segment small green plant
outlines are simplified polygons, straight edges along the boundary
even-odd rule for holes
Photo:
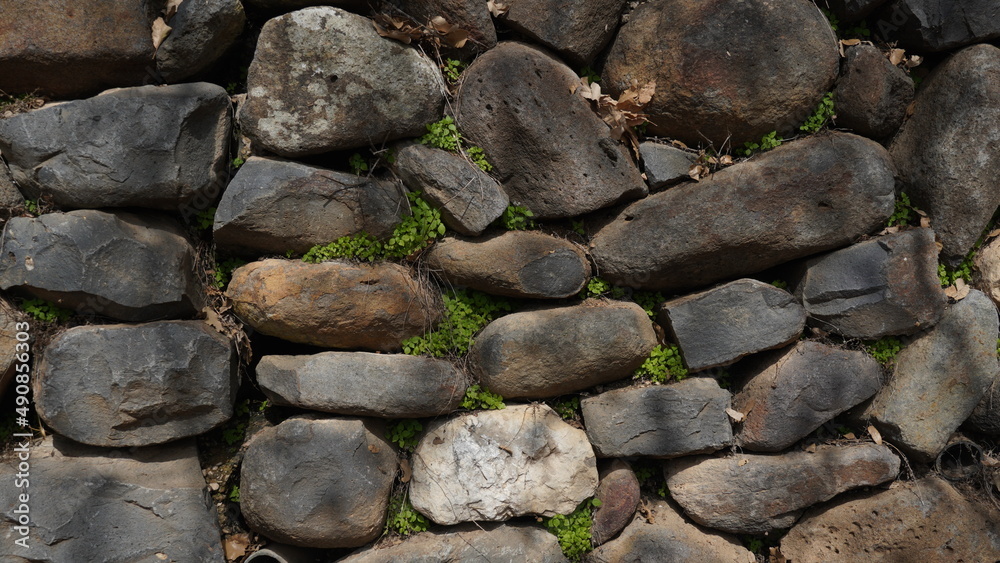
[[[583,237],[586,237],[585,225],[583,220],[571,220],[571,229],[576,233]]]
[[[471,146],[466,150],[466,154],[471,161],[484,172],[489,172],[493,170],[493,166],[486,160],[484,150],[477,146]]]
[[[212,208],[205,209],[199,212],[195,217],[195,225],[198,229],[203,230],[212,229],[217,208],[211,207]]]
[[[229,501],[236,503],[240,503],[240,490],[239,486],[234,485],[231,489],[228,497]]]
[[[658,345],[651,351],[649,356],[633,374],[634,379],[646,379],[655,383],[664,383],[671,379],[679,381],[687,377],[688,371],[684,366],[683,360],[679,348],[674,345]]]
[[[360,176],[363,172],[367,172],[369,170],[369,166],[367,162],[360,153],[355,153],[350,156],[348,163],[354,175]]]
[[[452,117],[446,116],[437,122],[426,125],[427,133],[418,139],[419,143],[452,152],[456,152],[458,150],[461,137]]]
[[[590,83],[599,83],[601,79],[600,75],[592,68],[588,65],[583,67],[578,74],[581,78],[587,78]]]
[[[245,162],[245,160],[241,157],[238,156],[231,161],[231,165],[233,169],[239,169]]]
[[[412,451],[418,443],[418,436],[423,430],[423,426],[418,420],[412,419],[403,419],[390,423],[387,428],[387,440],[396,444],[403,450]]]
[[[656,475],[656,469],[651,465],[647,464],[639,465],[637,464],[634,468],[634,473],[640,486],[642,486]]]
[[[214,282],[217,289],[224,290],[228,284],[231,278],[232,272],[236,269],[246,264],[245,260],[237,259],[228,259],[217,265],[213,272]]]
[[[511,304],[504,299],[474,290],[461,289],[447,291],[442,297],[444,304],[444,318],[438,325],[437,329],[420,336],[410,337],[402,342],[403,353],[414,355],[426,355],[434,357],[463,356],[473,343],[474,336],[488,324],[503,314],[511,311]]]
[[[755,555],[764,555],[763,552],[764,544],[763,540],[755,536],[743,535],[741,538],[745,547]]]
[[[908,196],[905,192],[900,192],[895,202],[894,210],[887,223],[888,227],[897,226],[908,226],[914,219],[914,209]]]
[[[606,296],[616,299],[621,299],[625,297],[627,293],[625,289],[611,284],[598,276],[594,276],[589,280],[587,284],[580,292],[579,297],[583,299]]]
[[[504,409],[506,405],[503,401],[503,397],[484,388],[477,384],[468,387],[460,407],[469,410],[475,410],[479,409],[490,410],[497,410]]]
[[[640,291],[634,291],[632,294],[633,301],[642,307],[645,312],[651,319],[655,319],[656,315],[655,308],[663,303],[667,300],[660,292]]]
[[[785,281],[780,279],[773,280],[770,284],[779,289],[787,289],[788,285],[789,284]]]
[[[35,320],[48,323],[57,322],[66,322],[72,314],[71,310],[65,309],[45,300],[39,299],[28,299],[21,302],[21,307],[24,311],[32,316]]]
[[[863,346],[865,350],[877,361],[881,364],[886,365],[893,363],[896,356],[902,349],[902,343],[898,338],[891,336],[885,336],[878,340],[866,342]]]
[[[553,402],[553,408],[560,417],[566,420],[573,420],[577,418],[580,410],[580,401],[578,396],[568,398]]]
[[[955,284],[958,279],[962,279],[967,283],[972,281],[973,259],[977,251],[973,250],[962,260],[959,266],[953,269],[948,267],[943,264],[939,264],[938,271],[939,281],[944,288]]]
[[[390,501],[388,515],[385,528],[386,532],[392,531],[402,536],[406,536],[428,530],[430,526],[430,521],[420,513],[415,510],[405,494],[401,494],[392,497]]]
[[[593,510],[601,505],[601,501],[595,498],[582,501],[575,511],[568,515],[558,515],[545,519],[544,523],[549,532],[553,533],[557,538],[564,554],[569,560],[578,561],[585,554],[592,550],[591,536],[592,518]]]
[[[814,133],[818,131],[835,117],[834,96],[832,92],[829,92],[823,96],[821,101],[812,115],[808,117],[804,124],[799,127],[800,130],[809,133]]]
[[[777,137],[776,131],[772,131],[762,137],[759,143],[751,142],[746,142],[743,149],[739,149],[736,151],[748,157],[757,152],[764,152],[780,146],[782,143],[783,139]]]
[[[33,215],[39,215],[39,206],[37,200],[26,199],[24,203],[25,210],[29,213]]]
[[[536,225],[531,218],[535,214],[525,207],[511,204],[504,211],[500,218],[500,221],[504,228],[510,231],[535,229]]]
[[[823,13],[827,18],[833,31],[842,39],[853,38],[866,38],[870,36],[871,32],[864,20],[851,27],[844,28],[838,18],[828,10],[822,9]]]
[[[247,424],[245,421],[238,423],[232,427],[224,429],[222,433],[223,441],[229,446],[233,446],[244,441]]]
[[[443,61],[442,72],[447,79],[452,82],[456,82],[459,78],[461,73],[467,66],[467,64],[458,60],[448,58]]]

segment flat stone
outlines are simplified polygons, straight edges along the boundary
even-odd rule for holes
[[[667,144],[651,142],[642,142],[639,148],[643,163],[643,168],[650,189],[655,190],[681,181],[690,179],[689,170],[696,160],[696,155],[687,152]]]
[[[847,59],[834,92],[837,126],[850,129],[861,135],[875,139],[889,138],[898,130],[904,119],[908,107],[914,96],[914,82],[905,71],[893,65],[877,46],[862,44],[847,48]]]
[[[626,462],[617,459],[599,470],[600,481],[594,496],[603,504],[593,511],[591,531],[594,545],[600,545],[612,539],[631,522],[641,500],[640,486],[635,474]]]
[[[988,0],[894,0],[880,12],[873,28],[888,41],[898,42],[901,47],[918,52],[929,52],[946,51],[975,43],[983,43],[1000,37],[1000,6]]]
[[[242,34],[247,19],[240,0],[184,0],[168,23],[172,30],[156,51],[156,68],[164,80],[171,83],[181,82],[209,68],[220,59]]]
[[[531,561],[541,563],[561,563],[566,561],[555,535],[540,527],[522,523],[499,524],[477,523],[461,525],[420,533],[389,547],[374,546],[360,550],[338,562],[343,563],[383,563],[387,561],[406,561],[410,563],[439,563],[445,561],[511,561]]]
[[[618,28],[619,19],[628,2],[624,0],[581,0],[570,3],[564,3],[557,0],[543,0],[539,2],[524,0],[511,0],[505,4],[510,8],[503,17],[503,22],[532,41],[558,53],[563,59],[574,65],[586,65],[592,62],[611,40]]]

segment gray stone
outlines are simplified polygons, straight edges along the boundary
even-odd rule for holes
[[[567,3],[556,0],[545,0],[538,2],[527,0],[510,0],[506,3],[509,8],[502,20],[513,29],[520,32],[532,41],[554,51],[572,65],[586,65],[592,62],[614,36],[618,28],[620,17],[628,2],[624,0],[583,0]]]
[[[13,451],[0,466],[0,476],[8,486],[0,487],[0,505],[4,508],[0,547],[0,560],[11,563],[124,561],[150,563],[161,561],[224,563],[226,559],[221,541],[217,515],[208,495],[194,441],[184,441],[150,448],[108,449],[84,446],[58,436],[50,437],[30,446],[30,459],[24,463]],[[18,530],[20,516],[16,511],[20,504],[28,504],[30,524],[25,531],[28,549],[21,547],[14,542],[24,537]],[[19,463],[30,464],[29,477],[17,477]],[[20,479],[26,483],[23,489],[17,485]],[[19,495],[27,495],[27,503],[20,500]]]
[[[974,286],[981,290],[996,303],[1000,303],[1000,238],[993,238],[985,243],[976,253],[974,257]]]
[[[1000,373],[998,373],[998,378],[995,378],[982,398],[964,424],[964,427],[989,435],[1000,435],[1000,384],[997,383],[1000,378]]]
[[[418,534],[390,547],[379,545],[363,549],[339,561],[339,563],[384,563],[388,561],[405,561],[409,563],[432,563],[468,561],[483,562],[510,562],[529,561],[541,563],[561,563],[566,561],[555,535],[540,527],[527,524],[506,524],[476,523],[456,526]]]
[[[449,283],[466,286],[492,294],[514,297],[537,298],[565,298],[576,294],[584,287],[591,274],[590,264],[583,250],[568,240],[537,232],[511,231],[497,235],[475,239],[445,238],[435,244],[427,254],[427,264]]]
[[[18,322],[23,316],[12,303],[4,298],[0,297],[0,399],[11,389],[11,385],[15,380],[16,359],[18,352],[17,347],[18,341],[17,337],[18,333],[27,333],[30,328],[30,323],[26,321]],[[31,378],[30,374],[24,374],[16,380],[18,384],[28,384]]]
[[[651,142],[642,142],[639,148],[643,163],[643,167],[647,182],[651,190],[655,190],[671,184],[690,179],[689,171],[697,156],[667,144]]]
[[[9,210],[23,206],[25,201],[23,196],[17,187],[14,183],[6,166],[0,165],[0,208],[6,208],[9,215]]]
[[[865,18],[881,5],[885,4],[887,0],[824,0],[822,6],[829,9],[840,20],[846,22],[854,22]]]
[[[1000,48],[983,44],[964,49],[934,69],[917,94],[912,114],[888,149],[898,167],[903,189],[915,205],[927,213],[942,246],[942,260],[955,267],[973,246],[1000,203],[1000,192],[996,188],[996,179],[1000,174],[1000,155],[989,148],[1000,142]]]
[[[898,42],[901,47],[918,52],[946,51],[975,43],[983,43],[1000,37],[1000,6],[990,0],[895,0],[882,10],[874,26],[887,41]]]
[[[443,150],[414,143],[404,147],[396,153],[395,171],[411,190],[422,192],[424,198],[441,211],[442,221],[450,228],[464,235],[473,236],[479,235],[506,210],[509,200],[499,183],[466,159]]]
[[[905,71],[893,65],[878,47],[862,44],[847,48],[847,59],[834,92],[837,126],[850,129],[861,135],[875,139],[889,138],[898,130],[904,119],[906,110],[914,96],[914,83]]]
[[[882,228],[894,209],[895,170],[887,152],[875,142],[846,133],[823,133],[786,144],[748,161],[727,168],[698,183],[685,184],[650,196],[623,209],[591,238],[591,253],[601,277],[618,285],[672,291],[699,287],[717,281],[754,273],[797,258],[841,247]]]
[[[431,423],[419,443],[412,458],[413,472],[410,487],[410,499],[414,508],[438,524],[449,525],[470,521],[501,521],[528,514],[547,516],[570,513],[585,499],[594,495],[598,482],[596,459],[584,432],[567,424],[548,405],[511,405],[500,411],[478,411]]]
[[[607,391],[581,401],[587,436],[599,457],[625,457],[636,456],[668,458],[716,451],[732,443],[733,433],[726,409],[730,407],[731,395],[710,378],[690,378],[680,382],[662,386],[632,387]]]
[[[110,91],[95,97],[51,106],[0,120],[0,149],[23,193],[32,200],[48,195],[56,205],[69,208],[140,207],[175,210],[198,195],[217,192],[224,183],[230,138],[231,113],[229,97],[223,88],[206,82],[161,87],[147,86]]]
[[[981,292],[973,289],[964,299],[948,307],[937,326],[916,336],[896,357],[896,367],[890,380],[875,396],[872,403],[861,416],[870,419],[885,439],[900,447],[919,461],[932,461],[952,434],[973,411],[989,388],[998,372],[997,337],[1000,325],[996,306]]]
[[[204,299],[195,271],[195,251],[181,227],[171,219],[157,215],[140,215],[124,212],[109,213],[95,210],[79,210],[66,213],[49,213],[36,218],[15,217],[6,224],[0,254],[0,289],[17,289],[86,315],[99,314],[126,321],[139,321],[188,316],[200,309]]]
[[[239,119],[243,132],[262,148],[283,156],[295,157],[363,146],[378,146],[387,141],[424,134],[427,123],[439,120],[445,97],[443,78],[435,64],[415,49],[392,39],[380,37],[369,19],[337,8],[324,6],[304,9],[269,20],[261,31],[247,81],[247,99],[240,111]]]
[[[393,418],[419,418],[448,414],[459,407],[466,389],[466,376],[448,361],[424,357],[356,352],[326,352],[307,356],[264,356],[256,366],[257,383],[268,397],[276,404],[347,415]]]
[[[388,507],[390,491],[397,472],[397,453],[383,437],[385,427],[365,419],[295,416],[276,426],[263,429],[252,437],[247,447],[240,475],[240,507],[243,517],[252,529],[276,541],[293,545],[322,548],[358,547],[378,537],[382,532]]]
[[[581,96],[571,94],[579,83],[579,76],[565,64],[537,49],[520,43],[506,42],[482,55],[464,72],[456,104],[456,120],[465,137],[483,149],[504,189],[512,201],[529,209],[539,218],[559,218],[572,217],[647,194],[647,188],[626,146],[612,138],[610,129],[592,109],[589,102]]]
[[[240,0],[246,6],[265,13],[271,13],[275,12],[284,13],[312,6],[335,6],[347,9],[356,10],[365,6],[361,0]]]
[[[871,239],[808,261],[800,289],[810,325],[851,338],[875,340],[888,335],[911,334],[931,327],[940,319],[947,301],[938,276],[937,248],[933,231],[929,229],[912,229]]]
[[[243,7],[239,0],[184,0],[167,24],[173,29],[156,51],[156,68],[164,80],[171,83],[183,81],[207,69],[222,57],[241,35],[246,19]]]
[[[401,214],[409,212],[402,187],[397,182],[327,170],[289,161],[256,157],[250,157],[240,168],[224,192],[215,215],[213,236],[217,247],[230,252],[256,256],[269,253],[282,254],[289,250],[303,254],[316,244],[326,244],[341,237],[365,232],[379,239],[387,238],[399,222]]]
[[[647,315],[637,304],[589,300],[579,305],[552,307],[510,314],[493,321],[476,338],[469,355],[471,369],[489,389],[507,398],[546,398],[574,392],[596,385],[628,377],[639,367],[657,344],[655,333]]]
[[[599,470],[600,481],[594,496],[602,504],[593,511],[591,531],[594,545],[600,545],[612,539],[631,522],[641,500],[640,486],[635,474],[626,462],[617,459]]]
[[[497,42],[497,34],[487,4],[476,0],[394,0],[393,3],[399,5],[405,13],[412,17],[416,22],[425,23],[438,16],[442,17],[449,23],[468,32],[469,40],[461,51],[484,52],[496,46]]]
[[[736,442],[742,447],[753,451],[776,452],[790,446],[839,414],[873,396],[881,386],[881,366],[865,352],[847,350],[812,341],[801,341],[788,349],[771,353],[740,373],[748,375],[748,379],[733,399],[733,408],[747,416],[737,428]]]
[[[658,307],[657,321],[679,345],[688,369],[694,371],[730,364],[750,354],[783,346],[799,338],[806,323],[806,312],[791,294],[770,284],[750,279],[742,279],[702,292],[667,301]]]
[[[798,519],[804,508],[829,499],[842,492],[859,487],[876,485],[894,479],[898,474],[900,461],[887,446],[866,443],[846,446],[827,445],[818,447],[815,452],[793,452],[779,455],[739,454],[724,458],[685,458],[671,461],[664,468],[671,497],[681,505],[688,516],[702,525],[732,533],[758,534],[788,527]]]

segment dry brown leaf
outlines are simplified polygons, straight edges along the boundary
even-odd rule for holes
[[[459,49],[463,47],[466,43],[468,41],[469,35],[468,31],[457,28],[452,28],[444,37],[446,43],[453,48]]]
[[[970,286],[967,285],[964,279],[958,278],[955,282],[955,284],[945,289],[946,296],[956,301],[964,299],[970,293]]]
[[[205,316],[205,322],[216,330],[222,334],[228,334],[225,326],[218,312],[216,312],[211,306],[205,306],[202,310]]]
[[[244,533],[240,533],[227,536],[224,543],[224,548],[225,556],[227,561],[234,561],[246,555],[250,545],[250,539],[248,534]]]
[[[412,470],[409,461],[403,458],[400,462],[400,469],[401,473],[400,480],[403,483],[407,483],[411,480],[412,476]]]
[[[494,0],[488,0],[487,5],[489,11],[493,17],[499,17],[507,13],[509,9],[509,6],[501,2],[498,2]]]
[[[719,163],[722,165],[731,165],[734,163],[733,158],[729,155],[724,155],[719,159]]]
[[[882,445],[882,437],[880,433],[873,425],[868,425],[867,430],[873,441],[878,445]]]
[[[861,39],[847,39],[840,41],[838,46],[841,57],[846,56],[845,51],[845,47],[857,45],[861,43]]]
[[[439,445],[443,443],[444,441],[443,439],[439,437],[435,437],[433,441],[431,442],[435,445]]]
[[[165,8],[165,12],[164,19],[168,23],[177,12],[180,6],[184,0],[167,0]]]
[[[686,150],[688,147],[686,144],[678,140],[672,140],[670,144],[678,148]]]
[[[882,235],[893,234],[899,232],[900,228],[900,227],[895,225],[893,226],[887,227],[882,230],[877,234]]]
[[[454,26],[447,22],[445,18],[441,16],[436,16],[429,21],[430,25],[427,27],[430,27],[442,34],[447,34]]]
[[[923,215],[920,219],[920,227],[923,228],[930,228],[931,226],[931,222],[929,218]]]
[[[738,462],[738,466],[742,467],[742,466],[746,465],[749,461],[749,459],[745,458]]]
[[[688,175],[694,180],[698,181],[709,174],[709,171],[707,167],[701,164],[695,163],[689,169]]]
[[[726,408],[725,411],[730,418],[737,423],[742,422],[745,418],[745,414],[731,408]]]
[[[161,16],[152,23],[152,41],[154,48],[154,53],[171,32],[173,28],[169,27]]]
[[[889,60],[892,65],[896,66],[903,62],[905,58],[905,50],[896,48],[895,48],[890,51],[889,56]]]
[[[907,118],[913,115],[914,111],[915,113],[916,100],[914,100],[914,101],[910,103],[906,109],[905,115]]]
[[[916,55],[912,55],[908,57],[905,63],[906,68],[913,68],[919,66],[923,61],[923,57]]]
[[[378,453],[380,452],[380,448],[375,444],[371,444],[367,447],[371,453]]]
[[[849,432],[845,434],[844,433],[843,438],[850,440],[856,440],[856,436],[853,432]]]
[[[815,453],[817,450],[817,444],[813,443],[811,443],[803,450],[807,452],[808,453]]]
[[[770,547],[769,550],[771,558],[770,561],[772,563],[787,563],[788,559],[782,554],[779,547]]]

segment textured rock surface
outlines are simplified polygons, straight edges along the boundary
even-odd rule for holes
[[[172,30],[156,52],[156,68],[166,82],[180,82],[208,68],[222,57],[242,33],[246,19],[243,7],[239,0],[187,0],[182,2],[168,23]]]
[[[976,253],[974,257],[974,272],[976,288],[980,289],[996,303],[1000,303],[1000,238],[995,238],[986,242]]]
[[[52,106],[0,120],[0,148],[16,181],[27,197],[36,199],[42,195],[51,196],[53,203],[66,208],[141,207],[176,209],[199,194],[220,189],[216,184],[224,184],[231,122],[229,97],[223,88],[209,83],[193,83],[162,87],[147,86],[112,91],[95,97]]]
[[[849,446],[820,446],[814,453],[794,452],[778,455],[741,454],[723,458],[685,458],[672,461],[665,466],[665,474],[671,497],[681,505],[687,515],[700,524],[727,532],[756,534],[787,527],[797,520],[803,509],[850,489],[878,484],[895,478],[899,470],[900,461],[888,447],[869,443]]]
[[[26,332],[24,323],[18,326],[19,315],[14,305],[6,299],[0,298],[0,399],[6,394],[15,378],[15,366],[18,342],[17,338],[18,332]],[[30,382],[30,374],[26,380],[18,381],[19,385]]]
[[[896,367],[890,380],[877,394],[863,416],[870,419],[886,439],[921,461],[931,461],[946,444],[950,436],[973,411],[997,375],[997,336],[1000,325],[996,306],[981,292],[973,289],[966,298],[948,307],[938,324],[930,330],[916,336],[896,357]]]
[[[667,458],[693,454],[714,452],[732,443],[732,428],[725,410],[730,407],[730,392],[721,389],[712,378],[690,378],[675,384],[645,387],[632,387],[608,391],[581,401],[587,435],[597,454],[602,457],[623,457],[638,456]]]
[[[247,98],[239,117],[243,132],[262,147],[279,155],[292,157],[362,146],[377,145],[393,139],[424,134],[426,124],[440,119],[445,93],[442,78],[435,64],[414,49],[392,39],[379,37],[369,19],[332,7],[308,8],[269,20],[261,31],[247,81]]]
[[[440,299],[400,265],[389,263],[370,264],[343,262],[329,262],[313,264],[275,259],[270,259],[246,265],[234,271],[226,294],[232,300],[234,313],[261,333],[295,342],[340,349],[358,348],[383,351],[398,350],[402,341],[432,328],[440,316]]]
[[[567,561],[560,548],[556,536],[541,527],[522,524],[503,524],[477,523],[457,526],[450,528],[418,534],[390,547],[372,547],[361,550],[339,561],[343,563],[384,563],[388,561],[406,561],[410,563],[439,563],[445,561],[476,561],[499,562],[532,561],[540,563],[559,563]]]
[[[850,22],[856,21],[864,18],[869,15],[880,6],[886,3],[887,0],[824,0],[823,6],[829,8],[840,20]]]
[[[413,17],[415,21],[422,22],[430,21],[435,17],[441,16],[449,23],[469,33],[469,42],[463,46],[463,50],[483,52],[496,46],[497,40],[497,34],[487,4],[474,0],[393,0],[393,3],[399,5],[403,11]]]
[[[594,496],[603,503],[593,512],[591,531],[594,545],[600,545],[612,539],[632,520],[641,499],[640,486],[635,474],[626,462],[616,459],[599,471],[600,480]]]
[[[642,142],[639,151],[643,161],[643,167],[649,187],[654,190],[684,180],[690,179],[689,171],[697,156],[667,144],[648,142]]]
[[[1000,192],[996,188],[996,179],[1000,174],[1000,155],[990,148],[1000,142],[1000,49],[989,45],[977,45],[963,50],[935,68],[916,96],[912,114],[890,147],[890,153],[899,170],[902,187],[915,205],[926,212],[942,245],[942,259],[954,266],[968,253],[1000,204]]]
[[[547,405],[511,405],[500,411],[478,411],[431,423],[413,454],[413,474],[410,486],[410,500],[416,509],[438,524],[449,525],[467,521],[498,521],[529,514],[548,516],[571,513],[581,501],[593,495],[598,483],[595,457],[583,431],[569,426]]]
[[[850,47],[847,51],[847,57],[842,74],[834,91],[836,108],[836,126],[850,129],[861,135],[876,139],[888,138],[897,131],[904,119],[906,110],[914,96],[914,83],[904,70],[893,65],[876,46],[863,44]]]
[[[1000,385],[995,378],[986,392],[969,417],[966,421],[964,426],[985,434],[994,435],[1000,435]]]
[[[574,216],[608,206],[620,200],[632,199],[646,195],[647,188],[627,148],[610,136],[611,130],[591,109],[590,102],[572,92],[580,79],[569,67],[534,47],[511,42],[502,44],[480,57],[464,72],[456,105],[456,119],[463,134],[483,149],[503,187],[512,201],[529,209],[539,218],[560,218]]]
[[[391,418],[420,418],[447,414],[458,408],[466,391],[465,376],[448,361],[407,355],[391,355],[360,352],[327,352],[308,356],[264,356],[256,367],[257,383],[274,403],[339,414]]]
[[[395,182],[323,169],[289,161],[265,158],[251,157],[241,167],[226,189],[216,211],[214,222],[214,242],[221,249],[255,256],[270,253],[283,254],[288,250],[304,254],[314,245],[325,244],[343,236],[365,232],[381,239],[390,235],[408,208],[401,186]]]
[[[365,420],[344,418],[326,419],[299,416],[286,420],[277,426],[264,429],[251,438],[243,460],[240,481],[241,513],[251,528],[278,542],[311,547],[358,547],[378,537],[384,526],[390,491],[397,469],[396,451],[382,438],[385,428]]]
[[[706,291],[668,301],[659,306],[657,320],[679,345],[688,369],[694,371],[730,364],[749,354],[783,346],[798,339],[806,323],[806,312],[791,294],[770,284],[744,278]]]
[[[223,563],[225,559],[215,510],[209,500],[194,441],[184,441],[152,448],[110,449],[87,447],[56,436],[30,446],[30,487],[15,488],[18,460],[15,454],[8,456],[0,467],[0,474],[7,486],[0,488],[0,504],[3,508],[0,559],[11,562],[36,561],[66,562],[101,561],[194,561],[210,563]],[[23,536],[17,532],[19,495],[27,495],[30,520],[26,550],[14,543]]]
[[[0,166],[0,207],[12,208],[24,205],[24,198],[15,184],[12,179],[9,171],[6,166]]]
[[[733,408],[747,416],[738,427],[736,441],[741,447],[755,451],[776,452],[790,446],[839,414],[873,396],[881,386],[881,366],[864,352],[841,349],[817,342],[802,341],[786,350],[774,352],[756,361],[752,367],[741,369],[741,375],[746,374],[749,378],[733,399]]]
[[[507,4],[509,8],[503,19],[506,24],[543,46],[556,52],[565,60],[574,65],[585,65],[591,62],[608,43],[617,31],[620,16],[628,2],[624,0],[580,0],[570,3],[565,3],[558,0],[545,0],[538,2],[527,0],[510,0]]]
[[[586,284],[591,272],[590,263],[580,247],[564,239],[537,232],[512,231],[498,235],[477,239],[445,238],[434,245],[427,255],[428,265],[450,283],[466,286],[496,295],[533,298],[563,298],[577,294]]]
[[[798,258],[847,245],[863,235],[880,229],[892,213],[894,202],[894,167],[886,151],[872,141],[849,134],[833,133],[816,135],[784,145],[747,162],[724,169],[701,183],[681,185],[628,206],[591,238],[591,253],[601,276],[616,284],[649,289],[678,290],[703,286],[719,280],[753,273]]]
[[[617,302],[586,302],[579,305],[555,307],[506,315],[489,324],[476,338],[470,352],[470,367],[488,388],[506,398],[542,398],[556,396],[627,377],[641,365],[656,344],[656,337],[647,315],[637,304]]]
[[[950,50],[961,46],[988,41],[1000,37],[1000,6],[989,0],[895,0],[879,13],[875,27],[888,41],[898,41],[901,47],[919,52]]]
[[[36,218],[13,217],[6,225],[0,255],[0,288],[21,290],[84,314],[99,314],[122,320],[135,321],[187,316],[200,309],[203,298],[194,271],[195,251],[180,226],[174,221],[158,215],[139,215],[125,212],[109,213],[93,210],[79,210],[66,213],[49,213]]]

